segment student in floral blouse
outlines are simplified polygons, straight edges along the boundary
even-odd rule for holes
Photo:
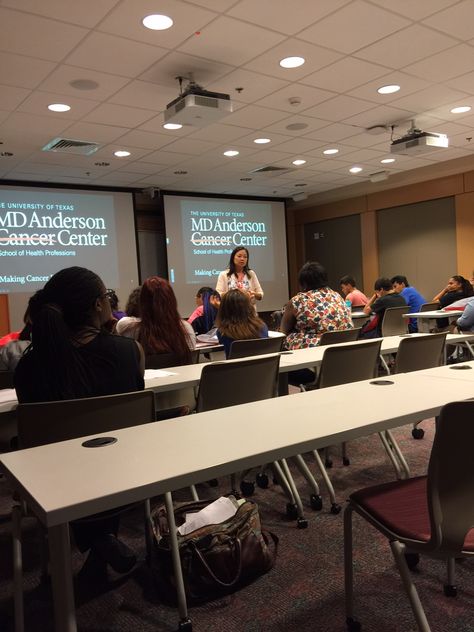
[[[281,326],[281,331],[286,334],[286,347],[291,350],[316,346],[322,334],[327,331],[343,330],[353,328],[351,314],[340,294],[328,287],[328,280],[325,268],[317,262],[307,262],[300,270],[298,279],[301,291],[287,303],[283,316]]]

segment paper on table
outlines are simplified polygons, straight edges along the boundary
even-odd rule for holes
[[[16,400],[16,393],[15,389],[0,389],[0,403],[2,403]]]
[[[186,514],[186,520],[178,529],[178,533],[184,536],[201,527],[211,524],[217,524],[229,519],[236,513],[239,505],[237,501],[231,497],[221,497],[198,512],[194,513]]]
[[[147,369],[145,372],[145,378],[165,377],[175,375],[177,375],[177,373],[163,370],[155,369]]]

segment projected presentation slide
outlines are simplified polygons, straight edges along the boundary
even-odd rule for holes
[[[196,290],[202,286],[215,287],[219,273],[228,267],[231,251],[240,246],[248,249],[250,257],[250,266],[256,273],[264,291],[264,301],[258,305],[260,310],[270,310],[280,308],[288,299],[285,216],[284,203],[271,200],[245,200],[206,198],[165,195],[164,200],[169,277],[177,295],[179,304],[183,312],[190,311]]]

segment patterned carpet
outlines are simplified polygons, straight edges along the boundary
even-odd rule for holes
[[[343,577],[343,552],[342,513],[336,516],[329,514],[327,497],[323,488],[324,509],[319,513],[309,509],[309,492],[297,475],[310,527],[300,531],[284,515],[286,501],[279,487],[272,485],[266,490],[257,489],[254,498],[258,502],[263,524],[281,538],[276,567],[266,575],[233,595],[190,610],[195,630],[202,632],[342,632],[345,628]],[[146,565],[142,562],[126,577],[110,574],[103,580],[91,574],[77,574],[85,560],[77,551],[74,555],[78,627],[81,632],[166,632],[177,629],[177,614],[175,610],[160,603]],[[396,571],[387,542],[357,516],[354,527],[356,608],[363,630],[369,632],[409,632],[417,628]],[[446,570],[442,562],[422,559],[415,580],[433,632],[472,632],[474,628],[474,587],[471,580],[474,560],[456,563],[459,596],[455,599],[444,598],[442,590]],[[340,502],[354,489],[395,478],[377,436],[349,443],[350,467],[343,467],[337,455],[330,473]],[[53,630],[51,601],[49,586],[39,584],[39,538],[36,520],[30,518],[24,522],[26,631],[49,632]],[[13,629],[11,586],[11,544],[9,520],[10,497],[4,480],[0,485],[0,630],[7,632]],[[407,458],[413,474],[425,473],[433,435],[433,420],[423,422],[426,434],[422,441],[412,440],[409,426],[398,429],[395,434]],[[121,537],[144,558],[144,548],[141,512],[137,510],[122,519]],[[198,489],[203,497],[212,497],[216,490],[203,485]],[[226,481],[221,481],[220,491],[227,492]]]

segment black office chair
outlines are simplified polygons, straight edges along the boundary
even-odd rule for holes
[[[252,356],[265,354],[276,353],[281,351],[285,336],[280,336],[242,340],[234,340],[231,344],[228,359],[232,360]]]

